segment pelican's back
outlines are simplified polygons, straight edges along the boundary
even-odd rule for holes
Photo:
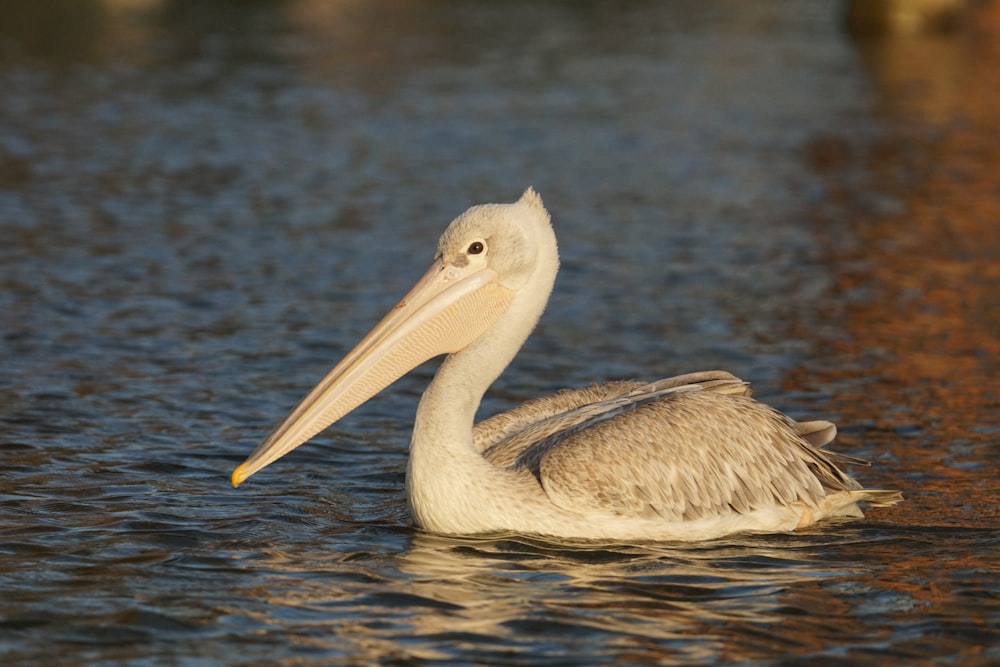
[[[819,448],[834,439],[836,427],[828,421],[798,422],[751,398],[745,383],[726,372],[709,372],[671,378],[654,383],[619,382],[563,392],[532,401],[511,412],[501,414],[477,426],[477,442],[487,460],[502,468],[530,470],[552,503],[568,511],[597,516],[652,519],[675,523],[784,507],[798,507],[809,523],[829,515],[859,516],[858,500],[888,505],[900,499],[898,492],[862,489],[861,485],[837,467],[837,463],[865,463]]]

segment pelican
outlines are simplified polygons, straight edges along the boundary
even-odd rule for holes
[[[899,491],[864,488],[836,464],[865,462],[820,448],[835,438],[836,427],[828,421],[797,422],[751,397],[746,383],[724,371],[699,372],[650,382],[620,381],[560,391],[474,424],[483,394],[515,356],[539,320],[552,289],[559,265],[556,237],[540,196],[529,187],[516,203],[476,205],[455,219],[441,236],[432,265],[400,302],[315,386],[231,476],[234,487],[318,434],[418,365],[438,355],[447,355],[418,404],[406,474],[407,499],[414,525],[430,532],[454,535],[513,533],[602,540],[704,540],[741,532],[784,532],[803,528],[828,517],[861,517],[860,503],[886,507],[903,499]]]

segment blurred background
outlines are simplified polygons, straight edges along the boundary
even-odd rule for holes
[[[933,661],[989,664],[998,660],[998,446],[1000,437],[1000,3],[974,0],[583,2],[232,0],[0,0],[0,587],[0,654],[7,664],[155,663],[248,662],[319,664],[407,661],[518,664],[645,659],[663,664],[777,662],[790,656],[878,664]],[[716,367],[752,381],[757,396],[794,416],[837,420],[839,450],[874,461],[854,473],[868,486],[903,489],[908,501],[853,524],[792,536],[750,537],[697,547],[573,547],[517,538],[470,542],[423,535],[410,529],[402,482],[413,409],[435,366],[427,365],[236,492],[227,473],[421,274],[445,225],[471,204],[515,200],[529,184],[542,194],[561,242],[562,272],[537,333],[484,401],[483,415],[562,387],[622,377],[654,378]]]

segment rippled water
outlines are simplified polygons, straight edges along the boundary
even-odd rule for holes
[[[360,663],[569,664],[637,661],[676,664],[782,663],[807,658],[823,664],[990,664],[1000,661],[998,478],[1000,339],[1000,50],[994,11],[947,35],[851,38],[832,2],[583,3],[365,2],[94,2],[0,3],[0,356],[0,654],[5,664],[356,664]],[[485,400],[484,413],[556,388],[616,377],[649,378],[720,366],[754,382],[757,395],[793,415],[835,418],[841,426],[840,449],[874,461],[856,474],[869,485],[904,489],[908,502],[858,521],[789,535],[750,536],[697,545],[560,544],[516,536],[452,540],[411,529],[402,489],[409,424],[434,366],[423,367],[315,441],[233,490],[227,476],[285,412],[420,274],[445,223],[472,203],[513,200],[530,183],[542,193],[560,236],[563,268],[548,312],[522,354]]]

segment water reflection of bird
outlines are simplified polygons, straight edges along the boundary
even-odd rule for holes
[[[864,489],[836,466],[856,459],[819,449],[835,437],[835,425],[825,421],[797,422],[750,398],[745,383],[728,373],[716,371],[691,374],[648,383],[621,381],[559,392],[474,424],[475,413],[486,390],[515,356],[544,310],[559,266],[556,240],[541,198],[529,188],[515,204],[475,206],[453,221],[441,238],[433,265],[417,284],[304,399],[232,475],[234,486],[302,444],[419,364],[440,354],[448,354],[421,400],[415,419],[406,484],[414,524],[433,532],[456,534],[511,532],[569,537],[632,540],[706,539],[740,531],[792,531],[829,516],[861,516],[858,501],[884,506],[902,499],[897,491]]]

